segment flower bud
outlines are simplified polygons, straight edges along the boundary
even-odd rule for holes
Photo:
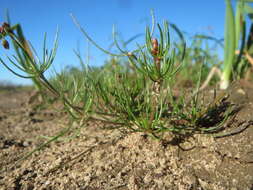
[[[5,49],[9,49],[9,44],[7,40],[3,39],[2,41],[2,45]]]

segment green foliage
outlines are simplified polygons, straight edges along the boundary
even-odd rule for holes
[[[44,37],[43,52],[43,56],[41,60],[39,59],[37,54],[33,47],[29,43],[24,36],[22,28],[20,24],[17,24],[11,27],[9,23],[3,23],[0,35],[0,39],[5,40],[4,42],[7,43],[9,42],[5,39],[9,37],[12,42],[15,53],[12,58],[7,57],[8,61],[20,71],[26,75],[21,74],[17,72],[12,69],[0,58],[0,62],[11,72],[19,77],[24,78],[31,79],[36,89],[41,97],[46,101],[47,98],[44,92],[45,89],[41,83],[41,79],[44,78],[44,73],[52,64],[56,54],[57,46],[57,34],[55,39],[54,48],[48,54],[48,50],[46,48],[46,34]],[[8,48],[7,48],[4,45],[5,49],[10,49],[8,44]]]
[[[221,39],[217,39],[213,37],[202,34],[197,34],[188,38],[191,38],[190,39],[186,48],[184,60],[183,62],[184,64],[180,72],[177,76],[177,80],[185,81],[186,82],[191,86],[192,86],[197,83],[199,79],[197,74],[202,68],[202,73],[201,75],[200,82],[203,82],[207,77],[209,73],[211,68],[215,66],[220,68],[221,64],[220,63],[221,61],[218,54],[218,48],[223,48],[223,44]],[[215,78],[210,82],[211,85],[216,83],[219,79]]]
[[[191,71],[199,73],[197,80],[198,84],[196,90],[198,92],[202,75],[204,70],[208,70],[207,66],[203,64],[203,56],[211,60],[212,56],[208,50],[202,52],[201,45],[202,41],[200,39],[196,40],[190,49],[186,49],[186,43],[183,34],[176,26],[165,21],[162,26],[157,23],[158,35],[155,35],[155,22],[151,29],[147,26],[145,36],[145,43],[136,47],[133,51],[129,52],[121,48],[114,33],[114,43],[121,54],[112,53],[104,49],[92,40],[75,19],[75,21],[78,27],[84,35],[93,44],[101,50],[111,56],[109,61],[103,67],[97,68],[85,65],[79,52],[75,52],[81,63],[81,69],[72,67],[66,69],[59,73],[49,80],[44,76],[44,72],[50,67],[53,62],[56,53],[57,45],[57,36],[52,51],[47,50],[46,45],[46,36],[43,48],[42,59],[39,59],[33,48],[28,48],[27,43],[22,43],[24,39],[20,38],[14,32],[5,31],[13,42],[16,55],[11,58],[8,57],[8,61],[27,75],[22,75],[13,71],[1,58],[0,60],[3,65],[13,73],[20,77],[33,79],[48,91],[64,105],[64,110],[70,115],[70,121],[77,122],[82,126],[89,121],[100,121],[108,124],[112,124],[114,128],[123,128],[135,132],[143,132],[157,139],[161,139],[165,132],[170,132],[176,135],[191,135],[195,133],[217,133],[223,129],[222,123],[226,120],[230,113],[225,107],[222,111],[215,115],[222,101],[223,97],[216,99],[208,106],[201,104],[199,94],[195,93],[191,96],[190,100],[186,100],[185,94],[175,96],[173,85],[176,77],[180,75],[180,71],[189,68],[189,65],[196,68]],[[54,140],[70,131],[71,127],[65,129],[45,143],[46,145]],[[178,36],[179,41],[173,41],[171,38],[171,30]],[[184,61],[189,62],[184,65]],[[30,153],[24,157],[30,156]],[[41,150],[41,146],[37,149]]]
[[[226,4],[225,30],[225,34],[224,57],[224,64],[220,87],[223,89],[227,88],[230,82],[231,78],[231,74],[233,74],[233,78],[242,78],[246,71],[249,66],[249,63],[247,59],[245,59],[245,54],[247,55],[250,44],[246,45],[246,14],[252,19],[253,9],[246,2],[250,1],[238,0],[236,4],[235,14],[230,0],[225,0]],[[240,50],[238,54],[236,54],[236,50]],[[251,38],[251,34],[250,32],[248,38]]]

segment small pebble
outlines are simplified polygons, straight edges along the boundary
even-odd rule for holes
[[[237,93],[244,95],[246,94],[244,90],[243,89],[239,89],[238,88]]]
[[[31,144],[27,141],[24,141],[22,145],[25,147],[27,147]]]

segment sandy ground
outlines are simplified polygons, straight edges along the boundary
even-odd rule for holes
[[[239,134],[222,138],[214,138],[210,136],[197,134],[184,140],[173,138],[171,134],[166,135],[164,141],[157,141],[141,133],[127,133],[117,130],[107,130],[110,126],[99,123],[89,123],[84,127],[72,134],[52,143],[39,152],[35,153],[30,157],[12,167],[21,156],[37,147],[41,143],[47,140],[41,136],[53,136],[68,125],[67,116],[53,109],[35,110],[33,105],[27,103],[31,93],[24,90],[6,90],[0,92],[0,190],[30,190],[34,189],[43,190],[60,190],[64,189],[69,190],[75,189],[80,190],[160,190],[253,190],[253,129],[252,125]],[[233,121],[228,124],[225,131],[234,130],[245,122],[253,121],[253,85],[241,81],[230,92],[229,101],[240,108]]]

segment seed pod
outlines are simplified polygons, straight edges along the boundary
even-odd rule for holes
[[[153,38],[151,42],[152,44],[152,50],[151,51],[152,55],[156,56],[158,53],[158,45],[159,47],[158,40],[155,38]]]
[[[5,49],[9,49],[9,42],[7,40],[3,39],[2,41],[2,45]]]
[[[2,25],[2,27],[6,29],[10,28],[10,25],[8,23],[4,22]]]
[[[8,23],[4,22],[2,25],[3,30],[4,30],[8,32],[12,32],[10,25]]]
[[[151,42],[152,42],[152,45],[153,49],[158,50],[158,40],[155,38],[153,38]]]

